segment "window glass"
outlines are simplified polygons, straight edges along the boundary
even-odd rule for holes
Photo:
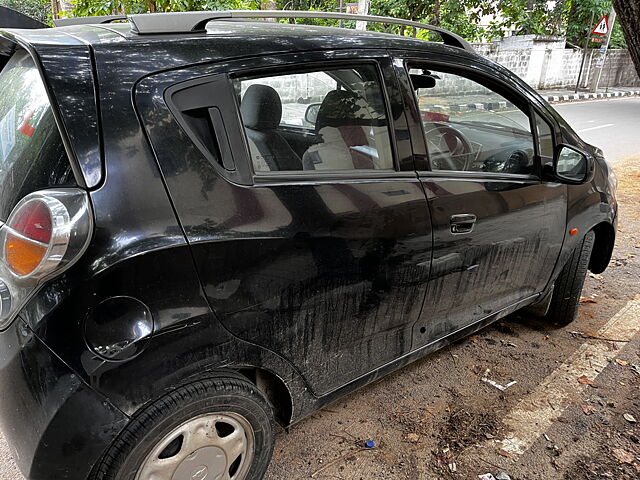
[[[549,124],[541,117],[536,113],[535,116],[538,135],[540,155],[544,157],[553,158],[554,154],[554,147],[553,136],[551,128]]]
[[[375,66],[361,66],[353,68],[330,69],[300,73],[289,73],[257,78],[241,78],[234,81],[240,100],[240,111],[254,169],[258,173],[279,171],[390,169],[394,169],[388,121],[381,86]]]
[[[29,54],[22,50],[17,50],[0,73],[0,219],[6,220],[9,213],[21,198],[36,190],[54,186],[71,184],[75,183],[69,162],[66,155],[61,138],[52,113],[45,87],[35,63]]]
[[[470,79],[454,74],[423,69],[411,68],[410,73],[417,100],[426,138],[432,170],[443,170],[523,174],[534,174],[534,143],[529,117],[501,95]]]

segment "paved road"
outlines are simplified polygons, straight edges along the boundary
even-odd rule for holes
[[[607,159],[613,164],[632,156],[640,154],[640,144],[639,140],[640,128],[640,98],[618,98],[620,99],[597,100],[567,103],[554,105],[555,109],[566,119],[584,140],[603,149]]]

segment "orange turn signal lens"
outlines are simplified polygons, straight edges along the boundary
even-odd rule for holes
[[[573,228],[569,230],[569,232],[570,236],[574,236],[579,233],[579,230],[577,228]]]
[[[48,248],[32,241],[30,241],[8,233],[5,243],[5,257],[7,265],[13,272],[19,275],[26,275],[34,271],[40,265],[46,254]]]

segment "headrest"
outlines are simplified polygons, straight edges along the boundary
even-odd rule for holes
[[[324,127],[358,126],[371,125],[377,124],[379,120],[383,120],[384,125],[384,117],[380,118],[376,118],[377,114],[372,109],[363,98],[350,91],[342,90],[333,90],[326,95],[318,111],[315,129],[317,133]]]
[[[241,101],[240,110],[243,122],[245,127],[257,130],[266,130],[275,129],[280,123],[282,115],[282,105],[280,97],[276,90],[270,86],[259,84],[254,84],[248,87]]]

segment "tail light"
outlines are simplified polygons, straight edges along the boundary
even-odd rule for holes
[[[71,265],[82,253],[88,244],[92,228],[92,218],[88,196],[84,191],[77,189],[57,189],[35,192],[22,199],[13,210],[7,221],[0,229],[0,328],[6,327],[13,319],[15,315],[43,281],[60,273]]]

